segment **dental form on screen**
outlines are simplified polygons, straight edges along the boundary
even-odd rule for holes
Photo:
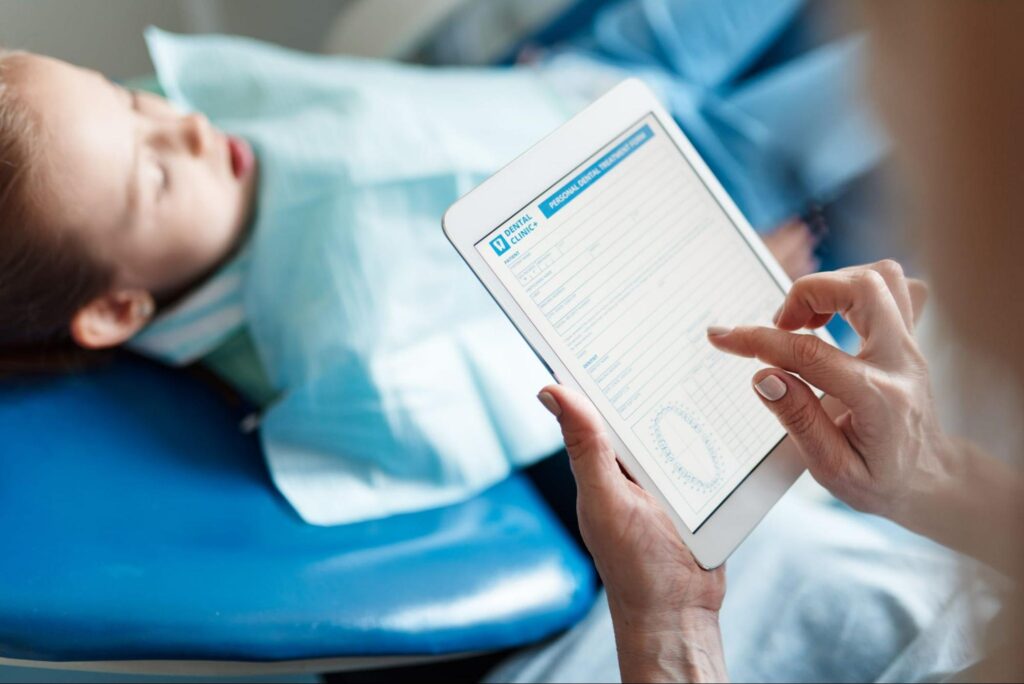
[[[443,218],[444,229],[451,242],[558,381],[584,392],[602,415],[625,470],[664,505],[696,558],[705,568],[720,565],[799,475],[803,466],[783,430],[750,390],[749,379],[759,366],[757,361],[727,356],[713,349],[706,339],[707,326],[725,321],[768,325],[791,283],[670,117],[643,84],[633,80],[624,82],[453,205]]]

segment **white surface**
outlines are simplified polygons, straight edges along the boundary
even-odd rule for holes
[[[45,668],[7,667],[0,665],[0,684],[128,684],[132,683],[145,684],[183,684],[209,682],[213,676],[218,684],[316,684],[322,681],[318,673],[233,676],[207,675],[203,676],[177,675],[115,674],[108,672],[67,670],[57,670]]]
[[[375,58],[401,58],[407,56],[420,45],[431,32],[454,11],[472,0],[354,0],[343,8],[333,22],[324,44],[324,51],[330,53],[342,53]]]
[[[438,28],[438,32],[430,41],[426,51],[426,58],[445,64],[485,65],[492,64],[510,54],[516,45],[552,22],[572,4],[575,0],[478,0],[466,3]]]
[[[69,2],[65,0],[3,0],[0,4],[0,45],[39,52],[101,71],[115,79],[138,77],[153,72],[142,34],[146,26],[155,25],[170,31],[188,33],[225,33],[249,36],[294,48],[310,51],[320,51],[333,18],[352,0],[304,0],[300,4],[276,0],[91,0],[87,2]],[[370,42],[389,40],[390,25],[360,28],[363,39]],[[347,46],[341,45],[336,48],[344,52]],[[440,0],[429,0],[429,5]]]
[[[108,0],[78,3],[61,0],[4,0],[0,5],[0,44],[10,48],[24,49],[44,54],[102,71],[114,79],[138,76],[152,71],[142,32],[147,24],[154,23],[176,31],[189,30],[188,18],[183,11],[183,3],[163,0]]]
[[[545,335],[545,321],[527,314],[474,246],[497,228],[520,219],[520,213],[578,166],[651,112],[689,163],[746,244],[737,244],[739,250],[749,249],[761,261],[770,278],[764,281],[779,288],[778,301],[790,282],[678,128],[645,85],[629,79],[453,205],[442,220],[446,234],[501,307],[562,383],[585,392],[594,399],[608,421],[608,405],[582,370],[582,363],[552,344],[550,328]],[[623,464],[644,488],[653,493],[672,514],[681,535],[700,563],[710,568],[720,565],[799,475],[803,467],[787,439],[738,488],[694,535],[683,521],[694,516],[678,509],[671,485],[648,456],[631,448],[614,423],[608,426]],[[720,274],[723,286],[734,287],[740,274]],[[762,314],[770,318],[774,310],[769,308]],[[716,311],[723,302],[717,302],[709,311]],[[740,455],[739,460],[749,462],[749,455]],[[743,322],[718,320],[722,324]],[[743,387],[752,394],[747,381]],[[584,198],[573,203],[587,203]],[[689,347],[682,354],[693,353]]]
[[[109,673],[124,675],[167,676],[176,678],[187,677],[277,677],[284,675],[301,675],[307,673],[345,672],[400,667],[461,659],[479,653],[454,653],[441,656],[394,656],[330,658],[266,662],[198,660],[147,660],[55,662],[0,658],[0,666],[58,671]]]

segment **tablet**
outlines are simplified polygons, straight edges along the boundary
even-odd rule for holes
[[[761,363],[720,353],[706,340],[707,325],[769,324],[791,283],[654,94],[633,78],[621,84],[451,206],[441,222],[449,240],[557,380],[586,394],[601,413],[625,471],[663,505],[700,565],[710,569],[721,564],[803,471],[802,462],[778,421],[755,396],[750,379]]]

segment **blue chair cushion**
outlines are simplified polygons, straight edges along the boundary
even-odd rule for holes
[[[516,476],[461,505],[350,526],[318,527],[303,523],[271,486],[255,437],[238,429],[244,407],[233,407],[199,379],[125,355],[108,367],[73,376],[10,379],[0,382],[0,522],[4,547],[0,567],[0,657],[43,660],[207,659],[265,661],[381,654],[435,654],[500,648],[532,642],[573,624],[588,608],[594,593],[593,568],[527,481]]]

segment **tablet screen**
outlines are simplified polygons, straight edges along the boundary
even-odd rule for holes
[[[477,249],[617,433],[694,533],[778,443],[785,432],[751,389],[751,376],[761,365],[754,360],[731,357],[713,349],[706,338],[707,325],[769,324],[785,294],[655,116],[650,113],[617,137],[475,245]]]

